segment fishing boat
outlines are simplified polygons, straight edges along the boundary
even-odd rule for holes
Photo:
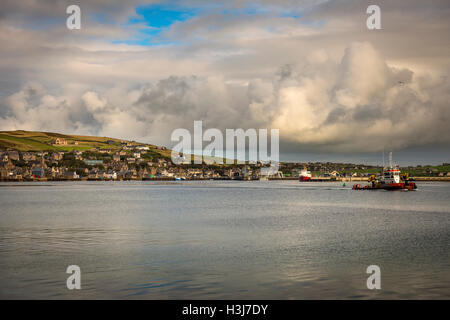
[[[408,173],[402,174],[398,165],[392,165],[392,152],[390,152],[389,157],[389,167],[384,167],[381,173],[377,176],[373,174],[369,176],[368,180],[371,184],[364,186],[357,184],[353,185],[353,190],[371,190],[382,189],[391,191],[398,190],[413,190],[417,189],[416,183],[410,181]]]

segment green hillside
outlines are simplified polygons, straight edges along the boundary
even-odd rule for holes
[[[83,136],[77,135],[70,135],[47,132],[38,132],[18,130],[16,131],[0,131],[0,149],[5,149],[9,148],[21,151],[66,151],[77,150],[84,151],[95,148],[116,150],[120,149],[122,141],[136,145],[141,144],[141,143],[106,137]],[[149,146],[152,151],[158,153],[162,156],[166,157],[170,157],[171,150],[163,150],[153,145],[145,144]],[[67,143],[66,145],[56,145],[53,143],[56,138],[64,139]]]
[[[105,149],[109,149],[114,152],[122,148],[122,143],[128,143],[134,145],[146,145],[150,147],[149,155],[156,157],[160,156],[167,159],[171,158],[171,150],[160,148],[155,145],[120,139],[107,137],[84,136],[63,134],[48,132],[39,132],[31,131],[17,130],[15,131],[0,131],[0,150],[4,150],[9,148],[20,151],[61,151],[65,152],[74,150],[85,151],[96,148]],[[207,156],[203,156],[203,160],[209,163],[218,162],[219,158]],[[62,145],[57,145],[53,143],[56,138],[65,139],[68,144]],[[191,161],[200,156],[191,155]],[[224,158],[221,160],[225,163],[226,159]]]

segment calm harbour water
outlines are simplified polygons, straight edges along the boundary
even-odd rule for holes
[[[398,299],[450,299],[450,183],[418,183],[419,189],[415,192],[353,191],[339,183],[300,183],[295,181],[281,182],[186,181],[182,182],[94,182],[0,183],[0,298],[63,299],[94,299],[105,298],[128,299],[369,299],[375,298]],[[67,290],[66,285],[66,267],[73,264],[81,267],[81,290]],[[368,290],[366,286],[366,267],[373,264],[381,267],[381,290]]]

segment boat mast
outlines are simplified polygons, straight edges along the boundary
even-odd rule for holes
[[[389,152],[389,165],[390,169],[393,169],[392,162],[392,152],[393,151]]]

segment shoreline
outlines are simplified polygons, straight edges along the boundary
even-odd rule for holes
[[[119,179],[88,179],[84,178],[78,179],[49,179],[45,178],[29,179],[0,179],[0,182],[79,182],[92,181],[105,182],[118,181],[116,182],[125,181],[206,181],[210,180],[217,181],[260,181],[260,179],[235,179],[223,177],[224,178],[192,178],[180,180],[170,177],[163,177],[159,178],[141,178]],[[344,177],[335,178],[323,177],[314,177],[309,181],[302,181],[302,183],[315,182],[367,182],[367,177],[354,177],[350,178]],[[411,177],[411,181],[428,182],[450,182],[450,177]],[[273,177],[263,181],[298,181],[299,177],[293,177],[277,178]]]

